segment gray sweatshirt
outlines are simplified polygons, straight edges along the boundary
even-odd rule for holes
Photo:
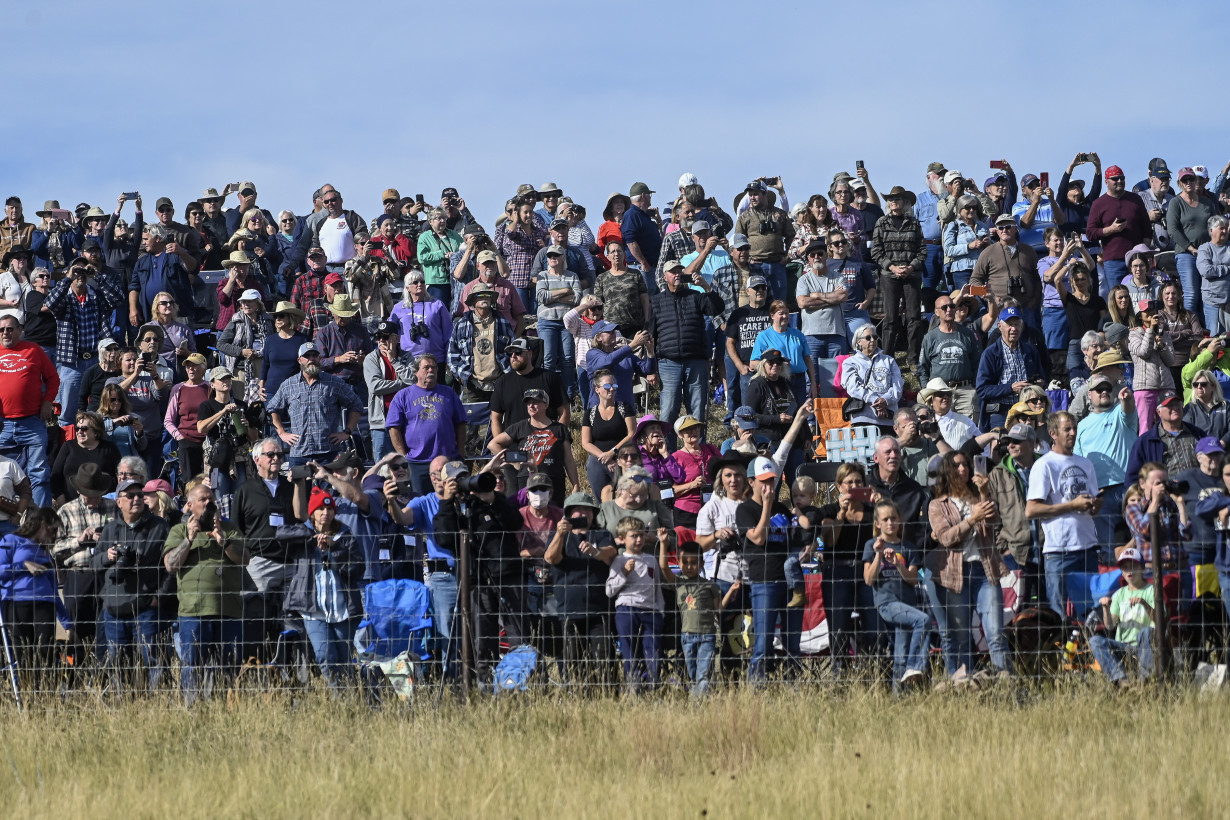
[[[609,597],[615,598],[615,605],[660,612],[664,612],[664,600],[661,588],[661,577],[656,558],[646,553],[635,555],[621,553],[612,561],[610,573],[606,583],[606,592]],[[625,572],[625,567],[630,558],[636,563],[630,572]]]

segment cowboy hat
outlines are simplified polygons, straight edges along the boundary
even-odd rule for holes
[[[331,304],[327,305],[327,309],[338,317],[352,317],[358,313],[358,308],[348,294],[337,294]]]
[[[68,482],[79,495],[94,497],[100,497],[109,492],[115,479],[110,474],[103,472],[98,464],[92,463],[87,463],[80,466],[75,475],[69,477]]]
[[[619,199],[623,201],[625,208],[625,212],[631,209],[632,205],[630,198],[626,195],[619,192],[615,192],[608,197],[603,212],[604,220],[609,221],[613,220],[612,211],[613,213],[612,205],[615,200]]]
[[[289,301],[280,301],[276,303],[273,315],[276,316],[282,314],[294,317],[296,324],[301,323],[306,317],[306,313]]]
[[[912,208],[916,203],[917,199],[916,194],[898,185],[893,187],[890,191],[883,195],[885,199],[898,198],[898,197],[906,199]]]
[[[229,258],[221,263],[223,268],[229,269],[239,265],[250,265],[255,261],[247,252],[240,250],[235,250],[230,253]]]
[[[952,389],[941,377],[934,377],[928,381],[924,389],[920,391],[918,395],[919,401],[925,404],[929,402],[932,397],[938,393],[951,393]]]
[[[474,307],[479,298],[487,297],[493,305],[498,301],[499,292],[489,287],[480,287],[476,288],[467,295],[464,301],[468,307]]]

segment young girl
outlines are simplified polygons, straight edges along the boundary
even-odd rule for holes
[[[615,620],[627,688],[630,694],[635,694],[638,687],[633,677],[636,666],[636,643],[638,638],[650,685],[657,683],[659,660],[659,643],[664,621],[664,604],[659,566],[655,557],[644,553],[646,531],[644,523],[638,518],[626,516],[617,523],[616,540],[624,547],[624,553],[614,558],[606,584],[607,596],[616,599]]]
[[[894,646],[894,682],[908,687],[921,683],[927,661],[930,617],[910,603],[916,596],[906,588],[917,584],[921,558],[915,546],[902,540],[902,519],[897,507],[892,501],[881,501],[874,508],[874,538],[866,542],[863,554],[864,582],[872,587],[876,609],[885,623],[896,627]]]
[[[814,527],[819,524],[820,518],[815,504],[818,488],[814,480],[805,476],[797,477],[792,487],[792,538],[799,548],[784,561],[784,570],[787,584],[792,591],[792,596],[786,607],[795,607],[806,606],[808,601],[801,564],[810,559],[817,543]]]

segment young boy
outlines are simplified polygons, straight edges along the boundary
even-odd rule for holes
[[[714,581],[700,577],[702,554],[701,546],[693,540],[678,544],[678,555],[681,577],[663,569],[664,582],[674,584],[680,619],[681,647],[688,675],[692,682],[691,695],[695,697],[705,696],[709,687],[709,676],[716,651],[720,612],[739,596],[741,581],[735,580],[723,597]],[[660,567],[668,567],[667,541],[660,527],[658,563]]]
[[[1119,658],[1131,654],[1137,654],[1141,677],[1147,679],[1152,673],[1153,661],[1152,638],[1155,591],[1152,584],[1145,584],[1143,555],[1136,548],[1130,547],[1121,552],[1118,563],[1127,583],[1110,597],[1103,596],[1100,600],[1105,627],[1116,630],[1114,640],[1100,634],[1090,638],[1090,648],[1105,674],[1118,686],[1128,686],[1127,675]]]
[[[639,687],[633,676],[636,669],[636,646],[638,639],[650,684],[657,684],[659,662],[659,642],[664,620],[664,601],[661,588],[661,576],[657,560],[651,555],[644,554],[646,532],[644,522],[632,516],[624,516],[617,524],[616,541],[623,546],[624,552],[613,559],[606,583],[607,596],[615,599],[615,622],[628,692],[634,695]]]
[[[805,606],[808,602],[801,563],[809,559],[816,545],[815,525],[819,523],[820,518],[815,503],[818,487],[814,480],[805,476],[799,476],[795,481],[791,489],[792,507],[791,513],[792,521],[791,539],[795,546],[801,543],[801,548],[784,560],[784,569],[786,581],[792,591],[792,596],[787,604],[787,608]]]
[[[908,586],[918,584],[921,557],[914,545],[902,540],[903,528],[899,510],[892,501],[881,501],[874,508],[874,538],[866,542],[862,558],[865,583],[873,588],[873,598],[878,613],[885,623],[895,627],[894,652],[894,691],[898,686],[909,687],[922,683],[927,658],[931,617],[908,602],[916,597],[907,591]]]

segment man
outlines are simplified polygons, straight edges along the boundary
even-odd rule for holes
[[[25,512],[33,501],[33,493],[28,473],[13,459],[0,454],[0,536],[10,534],[16,530]]]
[[[984,182],[983,190],[995,208],[984,216],[988,218],[997,217],[1002,214],[1010,214],[1018,194],[1018,187],[1015,174],[1007,160],[1001,159],[1002,169],[994,172]]]
[[[369,226],[369,232],[374,235],[379,233],[383,235],[383,225],[388,221],[393,222],[393,230],[410,244],[412,253],[420,228],[420,224],[417,217],[420,212],[428,210],[429,206],[425,203],[420,203],[412,198],[409,199],[409,207],[403,210],[402,204],[404,201],[397,189],[390,188],[384,190],[381,197],[383,209],[381,215],[372,220]]]
[[[396,319],[379,322],[375,332],[375,348],[363,359],[363,372],[368,398],[368,421],[371,432],[372,458],[378,462],[394,449],[384,424],[387,411],[397,393],[415,380],[413,354],[400,349],[401,326]]]
[[[1046,228],[1058,225],[1061,215],[1056,204],[1053,190],[1049,187],[1043,188],[1040,178],[1033,174],[1026,174],[1021,180],[1023,199],[1013,205],[1011,215],[1019,227],[1021,242],[1030,247],[1039,255],[1045,252],[1043,238]]]
[[[907,364],[918,362],[919,349],[925,331],[921,315],[921,278],[926,258],[926,248],[920,223],[910,212],[915,203],[915,194],[895,185],[885,197],[890,212],[877,222],[872,235],[871,257],[878,267],[880,276],[880,290],[885,304],[885,351],[892,355],[903,347],[900,337],[904,329],[908,353]],[[905,304],[905,314],[900,313],[903,299]]]
[[[849,351],[843,309],[847,301],[849,292],[846,286],[846,279],[840,268],[834,269],[827,264],[826,243],[822,238],[810,242],[803,253],[807,266],[796,287],[796,298],[800,313],[800,328],[807,338],[811,353],[814,358],[832,359]]]
[[[480,288],[487,291],[494,291],[495,300],[494,305],[499,314],[513,327],[514,335],[519,335],[523,332],[526,309],[516,289],[511,282],[499,273],[499,257],[494,251],[486,250],[478,253],[478,278],[468,283],[462,288],[460,300],[462,306],[455,314],[459,316],[472,308],[470,296]]]
[[[632,205],[623,215],[621,222],[621,233],[629,254],[640,268],[647,288],[651,295],[658,291],[655,273],[659,261],[662,239],[658,223],[649,213],[652,206],[652,191],[644,182],[637,182],[630,187],[629,197]]]
[[[35,229],[31,237],[31,249],[33,253],[32,265],[47,268],[55,273],[62,272],[70,261],[78,255],[79,236],[70,219],[64,222],[53,214],[61,208],[57,200],[47,200],[44,205],[44,209],[35,213],[41,220],[40,226]]]
[[[464,451],[466,414],[460,399],[455,391],[438,383],[438,363],[434,356],[425,353],[415,361],[415,382],[400,390],[394,397],[388,409],[385,424],[392,447],[409,461],[411,478],[417,493],[424,494],[432,492],[428,466],[435,457],[443,455],[453,459],[462,457]]]
[[[34,225],[25,221],[20,197],[10,196],[5,200],[5,219],[0,225],[0,256],[16,248],[30,249],[34,229]]]
[[[917,410],[904,406],[898,410],[894,417],[893,427],[895,437],[900,447],[901,455],[901,470],[921,485],[926,485],[928,464],[934,456],[950,452],[952,449],[939,432],[937,425],[931,424],[933,417],[929,408],[921,407]]]
[[[786,299],[788,294],[785,264],[787,251],[796,234],[796,230],[786,211],[771,204],[767,185],[761,180],[755,180],[747,185],[745,189],[748,207],[737,216],[735,231],[747,237],[751,245],[751,258],[762,265],[763,272],[770,285],[770,293],[774,299]]]
[[[1106,193],[1096,199],[1091,206],[1085,232],[1090,241],[1101,245],[1101,257],[1104,278],[1112,285],[1117,284],[1128,274],[1125,259],[1127,252],[1151,236],[1153,224],[1143,199],[1138,195],[1126,190],[1125,177],[1121,168],[1115,164],[1105,170]]]
[[[92,557],[92,567],[103,574],[100,597],[103,635],[106,643],[106,658],[115,673],[115,685],[122,686],[119,663],[122,655],[137,649],[148,672],[149,689],[154,689],[161,675],[159,656],[159,597],[164,578],[164,568],[161,558],[170,528],[166,520],[153,514],[147,505],[142,482],[124,479],[117,488],[115,501],[120,514],[105,524],[99,536],[99,547]]]
[[[1091,407],[1089,385],[1094,375],[1103,374],[1115,388],[1108,392],[1113,405],[1118,403],[1118,386],[1126,386],[1124,366],[1130,363],[1117,346],[1112,345],[1111,349],[1098,354],[1090,378],[1075,391],[1069,410],[1079,423],[1090,413]],[[1122,340],[1127,338],[1127,327],[1112,323],[1105,328],[1108,338],[1122,330]]]
[[[679,260],[685,265],[685,274],[689,277],[698,270],[712,285],[718,272],[732,264],[731,257],[727,250],[728,244],[726,239],[715,233],[709,222],[696,218],[691,225],[692,240],[695,250],[683,255]]]
[[[458,319],[449,340],[447,364],[455,382],[461,386],[462,402],[475,403],[490,401],[497,381],[508,371],[510,364],[508,350],[516,334],[513,326],[506,317],[496,313],[493,306],[497,304],[498,294],[495,290],[480,287],[470,291],[466,296],[467,311]]]
[[[828,254],[827,266],[832,274],[839,274],[845,278],[846,300],[843,306],[843,316],[846,327],[846,341],[848,349],[852,349],[855,333],[865,324],[871,323],[870,308],[877,295],[877,281],[872,265],[852,256],[853,250],[849,237],[838,228],[829,231],[824,240]]]
[[[945,194],[943,179],[946,170],[942,162],[933,162],[928,165],[925,176],[927,189],[917,195],[913,211],[922,228],[926,250],[926,256],[922,278],[922,286],[929,290],[949,290],[944,284],[944,258],[942,248],[942,233],[943,227],[938,218],[938,199]]]
[[[354,245],[356,237],[365,231],[365,221],[357,212],[343,208],[342,195],[335,189],[331,189],[327,192],[322,194],[323,216],[318,219],[310,230],[305,230],[302,241],[308,242],[308,248],[321,248],[325,255],[327,268],[331,271],[342,271],[346,262],[355,256]]]
[[[473,647],[479,681],[485,684],[490,670],[499,656],[500,627],[512,647],[524,642],[528,635],[524,628],[524,571],[518,537],[523,522],[517,508],[504,494],[491,491],[469,493],[464,513],[458,479],[469,472],[464,463],[455,461],[442,468],[443,487],[440,493],[440,508],[435,524],[435,537],[440,546],[455,555],[460,553],[460,539],[464,537],[468,526],[472,536],[469,552],[470,610],[474,620]]]
[[[735,409],[743,405],[743,399],[752,376],[751,355],[757,337],[761,331],[772,326],[772,319],[767,307],[769,292],[768,281],[762,276],[754,275],[747,278],[746,293],[741,301],[746,301],[746,305],[740,306],[730,312],[725,327],[725,359],[727,414],[725,421],[728,422]]]
[[[370,330],[376,323],[390,315],[394,303],[390,288],[391,283],[403,282],[403,274],[396,260],[373,253],[373,244],[368,234],[364,232],[355,236],[355,255],[344,264],[342,274],[345,290],[358,310],[357,324],[361,324]]]
[[[453,186],[442,188],[440,206],[445,212],[447,229],[459,232],[477,223],[477,221],[466,205],[465,200],[459,196],[458,190]]]
[[[668,436],[673,440],[673,423],[678,415],[682,397],[686,391],[687,411],[696,418],[705,418],[705,408],[709,390],[709,349],[704,316],[719,316],[724,308],[721,298],[710,290],[709,285],[698,271],[692,277],[692,283],[701,290],[694,290],[683,283],[683,264],[675,260],[664,267],[665,290],[651,296],[651,321],[648,329],[655,342],[655,350],[658,360],[658,374],[662,381],[660,418],[669,431]]]
[[[462,240],[460,235],[447,227],[447,217],[443,209],[435,208],[429,213],[428,220],[429,230],[420,234],[417,241],[417,259],[424,273],[429,293],[446,304],[451,304],[451,281],[449,267],[449,260],[452,254],[461,247]]]
[[[99,536],[105,524],[117,514],[117,507],[113,501],[105,497],[114,487],[114,477],[101,470],[97,464],[85,463],[68,479],[78,496],[58,509],[60,527],[52,553],[58,567],[65,605],[74,628],[74,641],[84,644],[95,635],[99,576],[91,567],[91,559],[99,544]]]
[[[60,387],[60,378],[55,367],[40,346],[21,339],[21,326],[16,317],[9,312],[0,316],[0,395],[0,453],[21,452],[30,478],[35,503],[41,507],[51,506],[47,424],[54,420],[53,402]]]
[[[1079,421],[1074,453],[1088,459],[1094,466],[1099,480],[1098,491],[1102,498],[1102,513],[1095,518],[1099,543],[1104,549],[1103,558],[1110,558],[1109,549],[1117,540],[1115,533],[1117,523],[1122,520],[1122,502],[1126,486],[1137,479],[1133,474],[1129,482],[1125,469],[1132,449],[1138,437],[1138,422],[1133,393],[1127,386],[1116,387],[1117,382],[1100,370],[1092,376],[1088,383],[1088,391],[1090,415]]]
[[[277,631],[282,609],[279,593],[284,591],[293,574],[294,566],[289,544],[277,538],[277,529],[307,518],[306,489],[300,498],[296,488],[280,471],[286,455],[279,438],[269,437],[252,446],[255,475],[249,478],[236,490],[231,506],[231,521],[243,536],[245,547],[252,558],[246,567],[256,590],[264,600],[261,608],[266,622],[260,626],[266,637]]]
[[[244,566],[249,563],[249,555],[239,529],[219,516],[212,489],[202,482],[188,492],[183,521],[170,529],[163,552],[163,562],[168,572],[176,576],[178,596],[179,651],[181,663],[181,689],[189,703],[196,699],[200,687],[200,668],[212,660],[229,670],[238,665],[242,649],[244,608],[241,593],[244,581]]]
[[[541,218],[548,226],[557,219],[560,218],[558,213],[561,199],[564,193],[555,182],[548,182],[540,186],[537,192],[541,206],[535,210],[535,215]]]
[[[719,295],[723,302],[723,310],[715,320],[722,327],[726,326],[733,311],[737,308],[747,306],[749,301],[748,281],[754,276],[758,276],[768,282],[762,265],[750,262],[751,246],[746,236],[737,233],[731,235],[728,243],[730,263],[717,270],[712,280],[713,291]],[[694,271],[692,265],[685,272],[689,282]],[[765,305],[769,301],[766,297]]]
[[[350,387],[363,404],[367,401],[367,387],[363,378],[362,361],[375,347],[370,335],[361,321],[354,320],[359,310],[348,295],[338,294],[328,308],[334,320],[316,333],[315,345],[321,354],[320,365],[324,371],[338,377]]]
[[[941,198],[937,207],[939,221],[944,225],[954,221],[959,217],[959,209],[958,204],[962,196],[969,193],[976,197],[985,216],[997,216],[996,204],[988,194],[977,192],[976,185],[972,180],[965,179],[959,170],[947,170],[943,178],[944,186],[947,195]]]
[[[490,415],[490,436],[494,438],[514,423],[529,418],[524,403],[525,392],[531,389],[542,389],[549,398],[548,415],[566,427],[569,423],[571,407],[565,396],[559,374],[534,366],[532,351],[526,339],[516,338],[503,348],[508,360],[509,370],[497,379],[489,403]]]
[[[68,418],[71,424],[77,412],[87,410],[97,412],[102,389],[110,379],[121,375],[120,368],[120,346],[113,339],[105,338],[98,343],[96,362],[88,367],[82,375],[77,395],[77,404]]]
[[[106,263],[103,246],[92,238],[86,238],[81,245],[81,257],[92,270],[96,281],[108,284],[113,291],[121,295],[121,303],[116,305],[105,315],[104,326],[117,338],[124,335],[123,308],[123,296],[126,290],[128,278],[126,273]],[[80,264],[79,260],[74,260],[70,267]]]
[[[251,181],[240,182],[238,187],[231,185],[226,186],[223,191],[224,198],[228,194],[234,191],[237,195],[237,202],[236,206],[227,210],[225,214],[228,237],[233,234],[242,227],[243,216],[250,210],[257,209],[265,216],[265,226],[276,226],[277,222],[268,210],[260,208],[257,204],[257,190]]]
[[[999,338],[987,346],[980,358],[975,385],[976,394],[982,406],[979,428],[986,429],[1002,426],[1008,410],[1018,399],[1020,392],[1027,384],[1043,384],[1042,360],[1035,345],[1020,340],[1025,325],[1020,309],[1009,307],[1001,311],[998,320]]]
[[[974,387],[978,370],[978,362],[982,354],[981,345],[969,326],[955,322],[955,305],[949,294],[940,294],[935,301],[934,312],[938,322],[937,326],[928,331],[923,338],[919,355],[917,375],[920,383],[925,385],[933,378],[942,379],[953,392],[953,407],[960,413],[973,419],[977,414],[975,402],[976,392]]]
[[[222,205],[226,195],[232,191],[229,183],[224,189],[224,194],[219,194],[216,188],[206,188],[203,193],[198,199],[204,213],[204,218],[201,226],[209,236],[209,243],[202,249],[206,256],[220,256],[221,250],[228,242],[232,232],[228,232],[226,215],[222,211]],[[119,204],[122,208],[123,199]]]
[[[898,507],[904,527],[905,540],[920,544],[926,539],[925,522],[929,497],[926,489],[902,470],[903,463],[901,446],[895,438],[885,435],[877,443],[873,458],[874,467],[868,471],[868,484],[881,499],[893,501]]]
[[[364,406],[350,387],[338,377],[321,372],[320,351],[311,343],[304,343],[297,352],[300,373],[284,381],[266,405],[270,420],[282,442],[291,446],[290,465],[295,466],[313,460],[320,462],[331,461],[338,450],[346,445],[357,430]],[[284,417],[289,417],[291,429],[287,429]]]
[[[1062,618],[1066,618],[1067,576],[1071,572],[1094,573],[1098,570],[1097,532],[1093,518],[1102,508],[1102,500],[1097,494],[1098,479],[1095,467],[1088,459],[1073,453],[1078,425],[1070,413],[1059,411],[1050,416],[1047,427],[1052,439],[1051,451],[1042,456],[1030,470],[1025,516],[1041,523],[1045,538],[1044,569],[1048,604]]]
[[[665,235],[660,249],[658,262],[655,273],[658,290],[664,288],[663,271],[665,263],[676,260],[682,261],[687,256],[697,251],[698,247],[692,235],[693,229],[693,206],[685,201],[679,205],[678,230]]]
[[[1174,196],[1170,188],[1171,173],[1163,159],[1153,157],[1148,166],[1148,174],[1147,187],[1138,193],[1147,210],[1153,235],[1153,245],[1159,251],[1174,250],[1174,243],[1167,230],[1165,222],[1166,212]]]
[[[190,316],[194,303],[192,286],[189,277],[189,268],[177,253],[180,246],[176,242],[169,240],[167,231],[162,225],[151,225],[146,228],[143,240],[145,255],[139,257],[128,282],[129,322],[132,327],[139,327],[145,320],[153,315],[153,303],[158,293],[165,291],[171,293],[184,316]]]
[[[1158,397],[1157,422],[1150,430],[1139,436],[1132,448],[1128,459],[1126,476],[1135,480],[1144,464],[1152,462],[1161,464],[1169,474],[1175,475],[1197,466],[1195,447],[1198,441],[1206,436],[1204,431],[1183,420],[1183,407],[1181,395],[1172,390],[1161,391]]]
[[[1035,448],[1037,440],[1034,428],[1027,424],[1017,423],[1004,436],[1007,454],[989,473],[989,483],[999,514],[999,526],[996,532],[996,544],[1009,568],[1024,570],[1021,598],[1025,601],[1037,602],[1040,592],[1040,527],[1029,519],[1026,510],[1030,472],[1036,460]]]
[[[1025,310],[1024,315],[1030,317],[1030,326],[1041,328],[1041,314],[1042,282],[1038,273],[1037,254],[1031,246],[1019,240],[1017,224],[1013,218],[1002,214],[995,221],[995,232],[999,239],[998,245],[987,248],[979,256],[971,275],[970,285],[987,287],[1000,303],[1010,297],[1016,299]]]
[[[343,289],[337,286],[345,284],[341,273],[331,273],[326,266],[327,258],[323,249],[318,246],[313,246],[307,251],[307,270],[297,277],[292,288],[291,300],[306,316],[298,329],[310,339],[315,335],[317,329],[329,324],[331,318],[327,307],[335,295]],[[327,284],[333,287],[331,293],[327,288]]]
[[[195,273],[199,268],[199,263],[203,255],[199,232],[174,220],[174,205],[168,197],[161,197],[156,201],[157,227],[161,228],[166,241],[170,246],[168,253],[175,254],[189,273]],[[180,305],[186,307],[191,301]]]
[[[477,257],[485,251],[493,251],[497,277],[507,281],[511,288],[511,282],[508,278],[509,266],[502,256],[495,252],[495,245],[482,226],[472,222],[461,230],[462,245],[450,255],[447,263],[451,279],[451,300],[448,306],[451,313],[459,310],[464,299],[463,288],[479,278],[481,265]]]
[[[551,247],[559,247],[564,249],[566,260],[566,268],[577,276],[584,289],[592,288],[595,276],[592,259],[580,249],[570,245],[570,227],[567,221],[561,218],[556,218],[550,223],[548,231],[552,244],[538,250],[533,261],[531,269],[533,276],[546,270],[548,266],[547,250]]]
[[[1074,234],[1085,234],[1092,203],[1101,196],[1101,186],[1103,175],[1100,157],[1097,153],[1084,152],[1076,154],[1062,176],[1057,191],[1056,204],[1059,209],[1056,220],[1065,237]],[[1093,181],[1087,196],[1085,192],[1085,180],[1071,178],[1076,168],[1083,164],[1093,164]]]
[[[942,438],[953,450],[964,450],[973,454],[980,453],[985,447],[994,445],[998,438],[998,433],[992,432],[982,433],[970,418],[953,409],[953,392],[942,379],[935,377],[930,380],[918,395],[918,400],[932,411],[934,421],[938,426]]]

